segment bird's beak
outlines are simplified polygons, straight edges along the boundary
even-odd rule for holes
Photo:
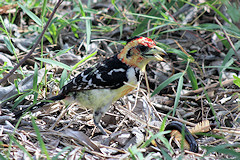
[[[156,46],[152,47],[152,49],[148,52],[144,54],[147,56],[151,56],[151,59],[154,60],[160,61],[164,61],[163,57],[161,57],[167,55],[167,53],[161,48],[157,46]]]

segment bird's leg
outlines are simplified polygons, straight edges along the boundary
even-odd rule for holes
[[[99,128],[102,134],[107,135],[107,134],[104,129],[100,123],[100,121],[102,117],[108,109],[110,106],[109,104],[103,107],[97,108],[99,109],[94,110],[93,116],[94,120],[94,124]]]
[[[102,134],[107,135],[107,134],[100,123],[100,120],[102,116],[102,113],[98,113],[96,110],[94,113],[94,123],[100,130]]]

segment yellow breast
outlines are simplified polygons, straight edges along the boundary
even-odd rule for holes
[[[119,99],[125,95],[126,95],[137,87],[137,84],[127,84],[117,89],[116,90],[115,92],[119,94],[116,94],[115,98],[114,96],[114,101],[118,100]]]

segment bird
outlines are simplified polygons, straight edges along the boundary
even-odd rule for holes
[[[75,102],[80,105],[79,106],[88,108],[93,110],[93,120],[95,125],[100,129],[101,133],[105,135],[107,134],[100,122],[101,118],[110,107],[112,103],[113,103],[136,88],[140,80],[140,76],[144,73],[146,69],[146,65],[151,61],[164,61],[164,56],[168,54],[161,48],[157,46],[155,42],[151,39],[146,37],[138,36],[132,38],[127,40],[126,44],[122,50],[118,53],[107,59],[88,68],[72,79],[61,89],[57,96],[54,96],[48,99],[47,98],[48,102],[40,102],[30,109],[28,110],[33,110],[42,106],[43,106],[50,101],[64,100],[67,104]],[[16,112],[15,117],[20,117],[25,111],[21,111],[17,113]]]

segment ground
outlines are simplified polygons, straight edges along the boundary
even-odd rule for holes
[[[63,1],[54,15],[52,22],[46,31],[40,43],[31,55],[7,80],[1,82],[0,95],[1,106],[0,111],[0,159],[75,159],[79,158],[88,159],[169,159],[173,158],[198,159],[239,159],[240,114],[239,110],[240,74],[240,59],[239,44],[240,30],[239,5],[239,1],[198,1],[194,0],[189,2],[177,1],[92,1],[82,1]],[[168,54],[164,62],[151,62],[147,67],[147,72],[138,88],[112,105],[110,109],[102,119],[102,126],[110,132],[108,136],[102,135],[93,123],[91,110],[83,109],[76,104],[66,105],[60,101],[44,107],[24,116],[20,119],[14,119],[14,115],[19,109],[29,107],[31,104],[57,94],[65,83],[85,69],[121,51],[127,39],[136,36],[144,36],[153,39],[159,47],[163,48]],[[8,1],[0,3],[1,24],[0,35],[0,72],[1,80],[29,53],[48,20],[57,2],[53,1],[44,2],[27,1],[21,2]],[[173,121],[178,121],[186,125],[190,131],[196,133],[195,138],[199,146],[198,153],[189,152],[186,148],[182,151],[174,142],[169,145],[164,137],[164,127]]]

